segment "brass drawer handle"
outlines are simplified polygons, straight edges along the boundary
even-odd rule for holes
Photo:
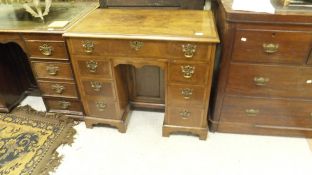
[[[97,110],[102,112],[103,111],[107,108],[107,104],[106,104],[103,102],[96,102],[96,108],[99,109]]]
[[[82,47],[84,48],[84,52],[88,54],[89,54],[93,53],[94,49],[94,42],[89,40],[83,40],[82,43]]]
[[[53,84],[52,86],[51,84],[51,88],[55,93],[59,94],[62,94],[64,92],[65,88],[65,87],[59,84]]]
[[[191,116],[191,112],[187,111],[188,110],[184,110],[179,113],[180,117],[184,118],[182,119],[187,119]]]
[[[254,81],[257,86],[262,86],[266,85],[269,81],[271,79],[264,77],[254,77]]]
[[[58,71],[59,71],[59,67],[55,65],[51,65],[53,64],[49,65],[46,67],[46,69],[49,75],[53,76],[57,75]]]
[[[71,106],[71,103],[66,101],[60,101],[59,104],[61,108],[62,109],[66,110],[70,108],[69,107]]]
[[[254,116],[255,116],[261,111],[257,109],[246,109],[245,111],[246,115],[251,117]]]
[[[270,54],[277,52],[279,48],[279,44],[269,43],[263,43],[263,46],[262,44],[264,52]]]
[[[182,51],[184,52],[184,56],[187,58],[192,58],[194,55],[196,51],[197,46],[193,44],[185,44],[183,45],[182,46]]]
[[[310,114],[311,120],[312,118],[312,111]]]
[[[89,72],[93,73],[97,72],[98,65],[97,61],[91,60],[86,62],[86,66],[89,71]]]
[[[181,91],[181,93],[184,99],[188,100],[189,99],[190,99],[193,93],[193,90],[189,88],[183,88]]]
[[[100,91],[102,87],[102,83],[97,81],[91,81],[90,83],[93,90],[99,92]]]
[[[129,43],[131,48],[135,50],[136,51],[140,50],[144,45],[145,44],[141,41],[130,41],[130,43]]]
[[[52,55],[52,51],[55,49],[53,47],[46,43],[42,44],[44,45],[39,46],[39,49],[42,54],[46,56],[51,56]]]
[[[195,71],[195,66],[185,65],[187,66],[181,66],[181,70],[183,74],[184,78],[189,79],[191,78]]]

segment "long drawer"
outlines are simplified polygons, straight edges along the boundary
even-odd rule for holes
[[[226,96],[224,99],[223,106],[221,112],[221,122],[247,123],[257,126],[265,125],[270,126],[278,126],[301,127],[312,128],[312,101],[308,101],[289,99],[279,99],[257,98],[235,97],[230,96]]]
[[[281,66],[267,65],[236,64],[235,64],[232,63],[230,67],[228,82],[226,89],[227,94],[239,95],[254,96],[279,97],[289,97],[312,98],[312,68],[308,67]]]

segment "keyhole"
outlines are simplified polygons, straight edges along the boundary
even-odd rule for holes
[[[272,33],[272,38],[275,38],[276,34],[277,33]]]

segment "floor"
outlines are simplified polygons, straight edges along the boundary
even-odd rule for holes
[[[133,111],[130,120],[126,134],[121,134],[115,128],[99,127],[94,127],[94,129],[87,129],[83,122],[76,126],[77,133],[75,141],[72,146],[62,146],[58,150],[64,157],[62,163],[53,175],[131,175],[238,175],[269,175],[273,174],[294,175],[312,175],[312,152],[306,139],[300,138],[277,137],[265,136],[256,136],[232,134],[210,133],[206,141],[201,141],[197,137],[185,135],[173,135],[167,138],[161,136],[163,118],[165,114],[156,112]],[[23,101],[22,105],[28,104],[38,110],[45,110],[41,97],[28,97]]]

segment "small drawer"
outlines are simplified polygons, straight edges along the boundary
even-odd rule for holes
[[[47,108],[47,111],[52,112],[57,112],[69,114],[76,115],[82,115],[83,113],[82,105],[81,105],[80,101],[66,98],[44,98],[44,101]]]
[[[183,83],[194,84],[199,85],[206,84],[208,76],[209,70],[209,65],[201,63],[173,63],[169,64],[169,84],[172,83]]]
[[[232,63],[230,68],[228,82],[226,89],[226,93],[234,95],[258,96],[271,97],[289,97],[312,98],[312,80],[311,76],[312,72],[312,68],[308,67],[279,66],[271,65],[260,65],[238,64],[234,64]]]
[[[107,101],[106,99],[96,98],[94,99],[88,98],[85,99],[86,114],[89,116],[97,117],[98,118],[113,119],[120,120],[122,116],[118,114],[117,108],[117,104],[113,101]]]
[[[35,61],[31,61],[33,71],[36,78],[56,79],[73,80],[73,77],[71,67],[69,63],[55,62],[47,62]]]
[[[205,87],[203,86],[182,85],[169,85],[168,90],[168,98],[167,96],[168,101],[168,105],[174,105],[181,106],[179,105],[186,106],[193,106],[206,107],[206,94]]]
[[[112,74],[111,67],[109,61],[93,59],[87,60],[88,59],[83,59],[73,58],[73,61],[75,68],[81,76],[82,77],[93,77],[110,79],[112,78]]]
[[[78,100],[78,93],[77,95],[76,85],[73,83],[62,82],[48,81],[38,81],[38,84],[43,96],[55,96],[64,97],[77,98]]]
[[[251,62],[264,63],[272,63],[295,64],[305,64],[309,54],[311,47],[312,38],[312,34],[307,32],[306,33],[302,32],[291,31],[287,32],[275,31],[261,31],[249,29],[238,29],[237,33],[236,33],[232,57],[233,61]]]
[[[255,125],[263,125],[301,127],[305,127],[312,128],[312,101],[304,101],[291,99],[287,100],[277,99],[255,98],[237,97],[233,97],[227,96],[224,100],[222,109],[221,114],[221,122],[226,122],[247,123]]]
[[[68,60],[68,58],[66,52],[66,47],[64,42],[62,41],[26,41],[26,44],[28,48],[30,55],[31,58],[44,59],[53,59]]]
[[[168,107],[167,109],[166,118],[167,124],[172,125],[182,126],[189,127],[203,127],[207,121],[207,116],[204,115],[204,110],[201,108],[190,108],[189,106],[184,108],[182,107]]]
[[[81,80],[82,88],[82,93],[84,93],[84,95],[91,96],[98,96],[105,97],[111,99],[115,99],[115,95],[113,85],[113,83],[109,81],[98,80],[92,79],[83,79]]]
[[[171,42],[170,44],[169,42],[168,50],[167,52],[170,59],[179,59],[191,61],[201,61],[210,62],[210,60],[214,51],[214,46],[210,45],[212,44],[202,43],[182,42]]]

